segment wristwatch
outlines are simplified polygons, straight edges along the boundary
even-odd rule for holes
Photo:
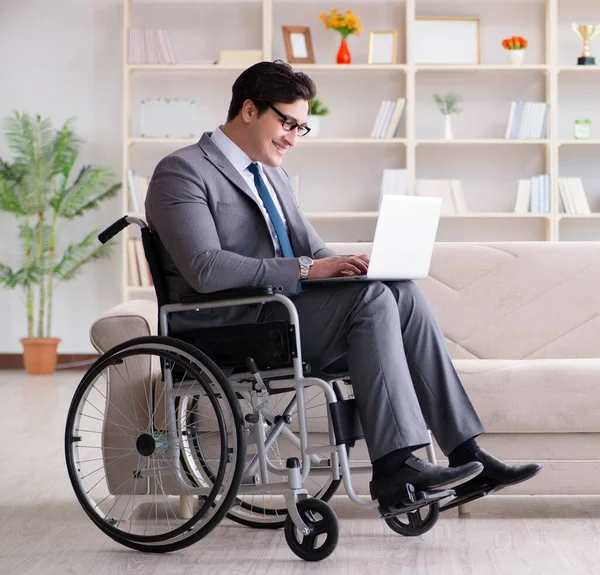
[[[313,259],[309,257],[305,256],[301,256],[299,259],[300,273],[300,280],[307,280],[310,270],[314,263]]]

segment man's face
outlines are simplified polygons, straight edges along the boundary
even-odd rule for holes
[[[267,166],[276,167],[280,165],[285,154],[291,147],[295,146],[298,137],[297,128],[289,131],[283,127],[284,119],[276,111],[269,107],[261,116],[256,118],[252,125],[251,132],[253,147],[254,160],[262,163]],[[275,109],[286,118],[289,122],[302,125],[308,121],[308,102],[304,100],[297,100],[296,102],[287,104],[283,103],[274,104]]]

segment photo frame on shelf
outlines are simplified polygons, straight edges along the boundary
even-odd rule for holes
[[[396,30],[390,30],[388,31],[372,31],[369,35],[369,40],[368,63],[374,65],[396,64],[397,60],[397,40],[398,34]]]
[[[479,65],[481,61],[481,42],[480,19],[475,17],[416,17],[413,35],[413,51],[415,65]]]
[[[288,62],[292,64],[314,64],[315,61],[310,29],[309,27],[299,26],[282,26],[286,54]]]

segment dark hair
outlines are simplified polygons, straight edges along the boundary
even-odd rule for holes
[[[272,61],[264,61],[256,64],[245,70],[235,81],[232,88],[232,96],[226,121],[230,121],[238,115],[244,102],[248,99],[252,100],[258,109],[259,115],[268,109],[269,104],[274,105],[278,103],[292,103],[301,99],[309,102],[316,97],[316,85],[309,76],[301,72],[294,72],[290,65],[280,60]]]

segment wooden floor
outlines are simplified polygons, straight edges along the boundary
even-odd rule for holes
[[[395,534],[373,513],[363,513],[346,499],[334,499],[333,506],[340,520],[340,542],[333,556],[319,564],[304,563],[288,550],[282,531],[256,531],[225,521],[209,536],[193,547],[170,555],[143,555],[119,546],[99,531],[84,514],[73,494],[64,465],[63,437],[66,412],[80,374],[62,372],[50,378],[33,378],[19,372],[0,372],[0,575],[40,574],[105,575],[135,574],[154,575],[197,574],[264,574],[329,573],[433,575],[441,574],[502,575],[600,574],[600,498],[551,497],[491,497],[473,505],[471,516],[460,518],[453,512],[445,513],[432,531],[419,538],[404,538]]]

